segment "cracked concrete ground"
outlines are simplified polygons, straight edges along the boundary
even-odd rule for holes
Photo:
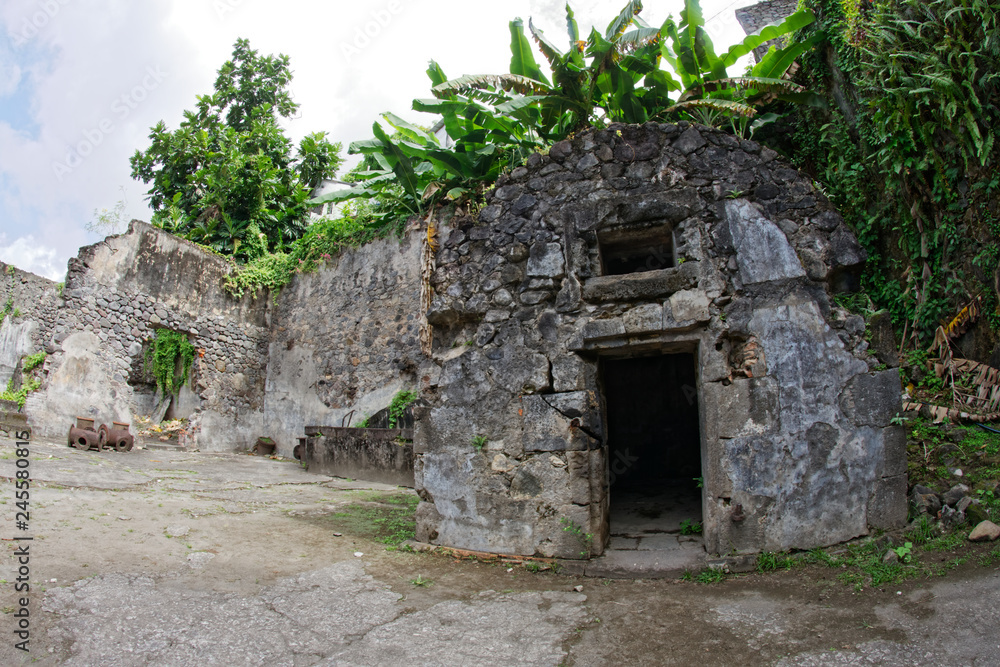
[[[677,581],[616,581],[527,572],[523,567],[454,560],[443,556],[400,552],[345,529],[337,534],[329,521],[345,507],[376,494],[404,495],[411,491],[308,474],[295,463],[243,456],[139,450],[127,453],[80,452],[57,444],[31,443],[31,653],[14,650],[14,543],[8,540],[0,574],[0,665],[618,665],[1000,665],[1000,567],[965,567],[943,577],[857,592],[836,580],[837,571],[816,566],[775,574],[746,576],[709,586]],[[0,442],[0,524],[5,541],[14,536],[13,442]]]

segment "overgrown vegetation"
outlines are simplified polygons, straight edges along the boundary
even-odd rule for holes
[[[468,75],[450,79],[433,60],[427,70],[434,98],[414,100],[413,110],[439,115],[450,146],[442,138],[393,114],[382,114],[389,132],[377,121],[373,126],[373,139],[352,143],[348,152],[364,154],[369,168],[355,174],[361,187],[324,196],[315,202],[332,202],[361,197],[382,202],[397,216],[422,215],[444,201],[473,204],[502,171],[517,165],[530,153],[588,127],[602,127],[611,122],[642,123],[650,120],[691,119],[716,125],[726,122],[731,129],[747,135],[751,130],[750,118],[771,102],[815,103],[820,99],[782,77],[798,55],[811,46],[810,42],[773,50],[745,76],[731,78],[726,69],[759,44],[806,26],[814,19],[810,10],[800,10],[777,25],[768,27],[717,55],[704,27],[704,19],[698,0],[686,0],[677,23],[671,16],[657,28],[641,18],[642,2],[632,0],[611,20],[603,34],[595,28],[584,41],[572,10],[567,4],[567,51],[558,48],[529,20],[528,31],[551,72],[547,76],[540,67],[521,19],[511,20],[510,72],[497,75]]]
[[[230,59],[219,70],[212,95],[199,96],[195,111],[186,111],[179,128],[171,132],[162,121],[150,130],[151,147],[131,157],[132,177],[152,185],[147,196],[154,213],[153,224],[243,262],[273,252],[280,252],[306,232],[307,201],[317,184],[334,175],[341,162],[340,145],[330,143],[322,132],[311,134],[302,139],[293,156],[291,144],[278,120],[292,117],[298,108],[288,90],[292,77],[288,56],[260,56],[245,39],[238,39]]]
[[[47,356],[43,350],[34,354],[23,357],[21,362],[20,375],[15,371],[4,390],[0,394],[0,399],[17,402],[19,409],[23,409],[28,395],[39,388],[41,384],[40,370]],[[18,377],[21,381],[18,386]]]
[[[388,423],[390,428],[395,428],[403,416],[407,408],[415,402],[419,397],[419,393],[414,390],[401,390],[395,394],[388,407],[389,412]]]
[[[1000,433],[991,432],[974,425],[935,424],[929,420],[918,418],[907,423],[908,433],[908,477],[912,483],[918,483],[945,490],[960,482],[970,487],[972,497],[979,499],[984,510],[993,522],[1000,522],[1000,499],[996,491],[1000,484]],[[960,478],[954,473],[958,470],[962,471]]]
[[[997,0],[882,0],[871,4],[843,0],[807,0],[818,20],[796,35],[800,41],[816,41],[817,49],[803,54],[803,66],[795,81],[827,94],[830,109],[798,108],[768,138],[794,161],[811,173],[852,225],[870,256],[863,287],[878,307],[888,309],[898,330],[917,347],[925,347],[941,319],[983,291],[995,327],[998,322],[992,276],[1000,260],[997,152],[994,130],[1000,120],[1000,37]]]
[[[195,350],[184,333],[162,328],[157,330],[155,337],[151,340],[146,355],[145,363],[155,379],[157,387],[163,395],[175,395],[180,389],[187,382],[195,354]]]

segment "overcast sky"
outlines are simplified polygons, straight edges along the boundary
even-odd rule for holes
[[[311,131],[324,131],[346,148],[351,141],[371,137],[371,124],[386,110],[427,126],[434,117],[409,110],[412,98],[431,97],[425,72],[428,59],[437,59],[448,76],[509,71],[509,21],[517,16],[534,21],[558,47],[566,44],[564,2],[547,0],[476,1],[472,0],[362,0],[324,2],[289,0],[0,0],[0,259],[54,280],[63,280],[67,261],[82,246],[101,240],[85,228],[96,212],[127,200],[126,218],[149,219],[144,184],[130,180],[129,157],[138,149],[147,149],[149,128],[162,119],[172,131],[180,124],[183,110],[195,108],[196,95],[211,93],[218,68],[230,57],[235,39],[246,38],[262,54],[288,54],[295,75],[290,89],[301,110],[286,126],[294,141]],[[756,0],[702,0],[704,15],[717,50],[743,38],[733,11]],[[583,36],[594,23],[601,32],[625,1],[579,0],[573,4]],[[670,14],[678,18],[682,0],[648,0],[641,16],[657,26]]]

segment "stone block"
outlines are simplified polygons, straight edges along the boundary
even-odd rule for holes
[[[702,399],[704,403],[704,412],[707,423],[706,428],[718,438],[727,439],[748,436],[757,436],[772,433],[779,426],[778,395],[778,386],[774,379],[766,376],[758,378],[736,378],[728,387],[719,382],[706,383],[702,384]]]
[[[570,451],[566,453],[568,464],[570,482],[570,492],[572,503],[576,505],[588,505],[591,501],[590,458],[590,451]]]
[[[587,431],[593,432],[594,425],[600,423],[600,414],[596,407],[596,399],[591,392],[572,392],[568,394],[554,394],[523,397],[522,428],[525,452],[585,451],[590,449],[594,440]]]
[[[658,304],[644,304],[631,309],[625,312],[622,317],[626,333],[631,334],[639,334],[659,331],[663,329],[663,307]]]
[[[722,212],[739,268],[740,278],[744,284],[749,285],[764,282],[802,277],[806,275],[801,263],[784,234],[763,212],[759,206],[745,199],[725,200],[722,206]]]
[[[586,389],[588,380],[588,373],[592,378],[596,371],[593,362],[584,361],[578,354],[566,352],[568,353],[557,354],[551,359],[553,388],[554,392],[569,392]]]
[[[550,365],[548,358],[541,354],[529,352],[507,343],[502,350],[503,354],[499,359],[491,360],[489,366],[490,370],[489,374],[498,385],[512,394],[531,394],[551,389]]]
[[[691,153],[700,148],[708,144],[699,131],[693,127],[691,127],[681,133],[674,143],[673,147],[682,153],[687,154]]]
[[[890,424],[890,420],[902,411],[899,373],[897,369],[890,369],[884,371],[857,375],[848,382],[842,395],[840,405],[845,415],[856,425],[863,426],[885,427]]]
[[[876,477],[887,477],[905,475],[907,471],[907,442],[905,427],[892,425],[882,429],[883,451],[882,465],[876,468]]]
[[[867,324],[869,345],[869,351],[874,354],[879,361],[890,368],[897,368],[899,364],[899,357],[890,315],[887,311],[881,311],[873,315]]]
[[[711,301],[703,290],[695,289],[677,291],[668,298],[672,319],[678,323],[691,321],[699,323],[707,322],[710,318],[709,306]]]
[[[630,198],[618,206],[618,221],[626,224],[653,221],[669,224],[676,224],[690,217],[701,210],[703,205],[695,188],[678,188],[669,191],[649,194]]]
[[[536,243],[531,246],[527,264],[527,272],[529,276],[556,278],[562,277],[565,273],[564,265],[565,265],[562,247],[559,243]]]
[[[608,319],[592,320],[585,323],[582,329],[582,336],[585,341],[596,340],[625,335],[626,329],[622,318],[610,318]]]
[[[885,530],[891,530],[905,526],[907,515],[907,479],[905,474],[891,477],[886,477],[875,480],[872,492],[867,505],[867,522],[870,527]]]

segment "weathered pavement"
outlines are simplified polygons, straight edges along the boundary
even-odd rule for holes
[[[386,550],[385,546],[351,534],[335,535],[326,519],[371,490],[400,493],[389,487],[309,475],[296,464],[243,456],[137,450],[126,454],[87,452],[32,442],[31,654],[13,649],[14,560],[4,558],[0,587],[0,664],[83,665],[620,665],[994,665],[1000,662],[1000,567],[958,570],[950,576],[857,593],[836,580],[836,570],[814,568],[764,576],[753,575],[710,586],[673,581],[612,581],[527,572],[524,568],[456,561],[444,557]],[[0,442],[2,537],[14,535],[13,444]]]

